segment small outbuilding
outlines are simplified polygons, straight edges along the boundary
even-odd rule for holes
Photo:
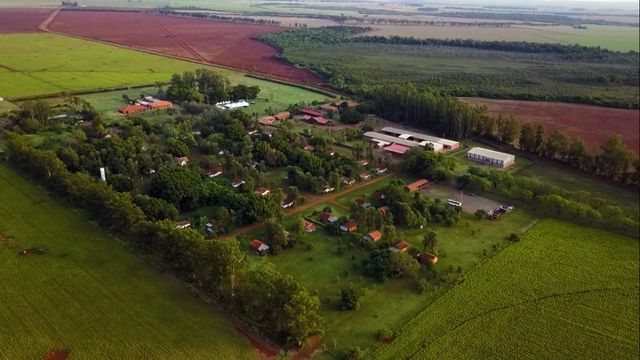
[[[340,230],[344,232],[351,233],[355,232],[358,228],[358,224],[353,220],[349,220],[349,221],[341,226],[340,225]]]
[[[436,264],[438,261],[438,257],[430,253],[421,253],[417,255],[417,260],[422,264]]]
[[[382,236],[381,232],[377,230],[370,232],[363,236],[364,240],[374,242],[381,240]]]
[[[390,250],[396,252],[405,252],[408,250],[409,244],[404,241],[400,241],[396,243],[391,247],[390,246]]]
[[[421,179],[416,181],[405,186],[405,191],[408,192],[414,192],[422,189],[427,187],[429,185],[429,181],[425,179]]]
[[[266,253],[270,248],[270,247],[261,241],[256,239],[255,239],[250,242],[250,248],[256,253],[261,255]]]

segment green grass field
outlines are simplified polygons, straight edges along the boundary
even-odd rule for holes
[[[311,251],[304,245],[284,250],[275,256],[259,257],[249,253],[249,260],[258,263],[265,261],[273,262],[281,271],[292,275],[313,293],[318,295],[322,302],[322,314],[325,319],[325,335],[324,342],[330,351],[344,349],[354,346],[369,348],[376,346],[376,332],[383,328],[400,328],[442,295],[449,285],[433,284],[427,293],[418,294],[415,289],[415,279],[396,279],[381,283],[364,276],[360,271],[361,261],[368,257],[368,251],[356,246],[343,252],[338,251],[339,243],[348,244],[347,237],[329,235],[322,227],[317,232],[310,234],[310,240],[313,244]],[[459,267],[464,271],[470,271],[498,249],[508,245],[507,237],[514,232],[523,232],[537,220],[525,211],[517,210],[497,222],[480,221],[468,214],[463,214],[460,224],[452,227],[432,226],[438,233],[438,243],[440,260],[436,267],[441,272],[445,273],[450,269]],[[349,212],[345,198],[351,201],[384,185],[385,181],[353,192],[334,202],[319,205],[298,215],[285,218],[284,224],[288,229],[292,229],[299,216],[308,216],[313,219],[318,219],[313,213],[321,211],[325,206],[330,206],[336,216],[347,216]],[[362,300],[360,310],[353,312],[338,310],[339,289],[351,284],[367,290]],[[407,241],[413,247],[422,249],[421,241],[425,230],[398,229],[399,237]],[[248,249],[248,242],[254,238],[263,239],[264,231],[259,230],[242,237],[241,242],[243,247]],[[319,359],[331,359],[329,353],[322,353]]]
[[[0,35],[0,46],[3,50],[0,54],[0,97],[10,98],[58,93],[64,91],[77,91],[135,85],[153,84],[157,81],[168,81],[173,73],[195,70],[206,66],[97,43],[51,34],[19,34],[17,35]],[[261,114],[270,107],[275,111],[285,108],[292,103],[318,101],[324,100],[326,96],[312,91],[268,81],[246,77],[241,73],[214,67],[207,67],[226,76],[234,84],[259,85],[261,91],[255,105],[249,110]],[[86,95],[88,100],[100,107],[116,105],[117,100],[125,92],[137,96],[141,90],[133,89],[128,91],[118,91],[109,93]]]
[[[637,358],[639,341],[638,300],[638,241],[602,231],[582,227],[555,220],[543,220],[525,234],[521,242],[506,249],[468,275],[464,283],[453,289],[399,330],[399,336],[392,345],[384,345],[374,353],[376,359],[475,359],[479,358],[528,359],[550,358],[559,359],[592,358],[627,359]]]
[[[50,348],[71,350],[71,359],[140,359],[144,358],[165,359],[210,359],[214,356],[223,359],[249,359],[258,357],[248,343],[231,325],[195,298],[171,277],[162,275],[131,254],[113,237],[90,223],[83,214],[60,204],[38,188],[0,164],[0,262],[2,268],[0,278],[0,359],[41,359]],[[50,253],[40,256],[19,256],[18,251],[34,247],[46,247]]]

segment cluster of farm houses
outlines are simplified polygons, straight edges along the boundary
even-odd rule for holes
[[[411,149],[419,147],[438,152],[445,152],[460,148],[460,142],[393,127],[383,127],[379,132],[371,131],[364,133],[364,137],[380,148],[396,157],[401,157]],[[293,118],[299,120],[322,126],[332,126],[333,122],[325,117],[328,112],[337,111],[331,104],[322,104],[317,109],[309,108],[302,108],[299,115],[294,116],[289,112],[280,112],[273,115],[261,117],[258,121],[261,125],[272,126],[277,122]],[[503,168],[513,165],[515,159],[514,155],[478,147],[474,147],[467,152],[467,159],[480,163]],[[157,109],[164,109],[172,107],[171,102],[155,99],[149,96],[119,109],[122,114],[128,114]],[[215,107],[226,111],[248,107],[250,104],[243,100],[234,102],[228,101],[217,103]],[[269,246],[260,240],[255,239],[250,242],[250,249],[259,254],[264,254],[271,250]],[[425,178],[405,186],[406,191],[413,192],[427,187],[429,183]],[[428,263],[435,264],[438,260],[437,256],[429,253],[419,253],[416,259],[422,263]],[[322,212],[318,219],[318,223],[329,224],[337,222],[338,218],[327,212]],[[358,224],[354,221],[348,221],[340,226],[340,230],[345,233],[352,233],[358,230]],[[364,235],[364,240],[370,241],[374,243],[382,239],[382,233],[377,229]],[[408,250],[409,245],[404,241],[399,241],[389,248],[393,252],[404,252]],[[220,167],[213,167],[204,171],[209,178],[214,178],[222,175],[224,170]],[[305,219],[305,231],[314,232],[318,229],[314,222]],[[259,187],[255,189],[255,195],[266,196],[272,191],[264,187]],[[287,196],[281,206],[286,209],[294,206],[294,198]],[[181,166],[186,166],[189,161],[189,157],[176,157],[175,162]],[[232,188],[238,188],[246,182],[241,179],[234,179],[231,183]],[[183,229],[191,226],[190,221],[181,221],[176,223],[176,227]],[[459,202],[449,199],[448,204],[452,206],[462,206]],[[356,180],[344,178],[343,183],[350,186]],[[371,176],[366,172],[360,175],[361,180],[368,180]],[[388,207],[384,206],[376,210],[383,214],[388,211]],[[362,206],[370,206],[363,200],[358,198],[357,203]],[[382,174],[388,170],[384,168],[375,169],[377,174]],[[326,187],[322,193],[332,192],[334,188]],[[247,165],[255,167],[258,163],[250,160]],[[352,107],[357,106],[356,102],[348,102],[348,106]],[[214,225],[209,223],[205,227],[211,231]],[[375,192],[372,197],[382,196],[379,192]],[[258,130],[254,130],[249,135],[255,134]],[[101,168],[101,174],[104,180],[104,173]],[[368,165],[365,161],[361,165]]]

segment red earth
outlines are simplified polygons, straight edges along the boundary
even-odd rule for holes
[[[33,32],[39,31],[38,27],[49,15],[54,10],[50,9],[0,9],[0,34],[10,33]]]
[[[324,82],[322,78],[311,72],[297,68],[278,59],[278,50],[253,38],[259,34],[283,31],[281,27],[261,25],[234,23],[222,21],[194,19],[170,16],[155,15],[142,12],[106,12],[62,11],[48,28],[53,31],[117,44],[129,47],[195,60],[300,83],[316,85]]]
[[[483,105],[487,106],[489,113],[495,116],[499,114],[512,114],[521,121],[542,124],[548,132],[556,130],[562,131],[571,137],[581,138],[590,149],[598,152],[600,144],[613,135],[619,134],[627,147],[635,153],[639,153],[640,112],[636,110],[629,110],[577,104],[527,101],[511,100],[499,100],[480,98],[461,98],[461,100],[477,105]]]
[[[48,353],[44,356],[43,360],[66,360],[70,352],[66,350],[53,350],[53,349],[48,351]]]

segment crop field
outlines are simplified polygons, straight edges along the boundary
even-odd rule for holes
[[[637,56],[621,55],[620,63],[609,63],[603,60],[577,61],[563,59],[557,55],[538,54],[475,49],[444,46],[418,46],[347,42],[334,44],[313,44],[313,51],[303,46],[292,45],[284,51],[284,56],[292,62],[313,68],[329,70],[333,74],[339,74],[345,79],[348,87],[357,91],[360,87],[374,86],[386,83],[395,84],[413,83],[419,86],[437,88],[441,91],[455,95],[473,94],[479,96],[498,98],[522,98],[546,100],[553,99],[586,99],[597,104],[613,103],[629,107],[637,105],[639,93],[637,87],[628,85],[638,81],[638,70],[630,61],[637,61]],[[622,80],[615,84],[596,80],[602,76],[610,76]]]
[[[49,15],[53,11],[50,9],[4,9],[0,8],[0,34],[11,33],[34,32],[38,32],[38,27]]]
[[[544,43],[576,44],[586,46],[599,46],[603,48],[618,51],[639,51],[639,27],[623,26],[610,26],[588,25],[588,29],[575,29],[569,26],[512,26],[507,28],[487,27],[451,26],[392,25],[376,25],[367,25],[375,29],[365,35],[396,36],[423,38],[462,39],[471,39],[485,41],[524,41]]]
[[[205,306],[172,278],[160,274],[124,249],[115,237],[108,234],[89,222],[83,214],[60,204],[41,190],[14,173],[4,165],[0,165],[0,261],[2,268],[0,275],[0,359],[40,359],[51,349],[69,351],[72,359],[89,359],[106,358],[129,359],[151,358],[164,359],[210,359],[213,353],[222,358],[252,359],[260,357],[230,323]],[[47,249],[46,254],[26,256],[17,254],[22,250],[40,247]]]
[[[347,246],[345,251],[340,251],[338,247],[349,243],[346,237],[330,235],[320,226],[318,231],[310,234],[311,250],[304,245],[284,250],[274,256],[260,257],[253,254],[248,254],[250,260],[256,263],[267,261],[274,263],[282,271],[292,275],[312,292],[318,295],[322,302],[322,314],[326,322],[324,341],[329,350],[339,350],[355,346],[370,348],[376,345],[376,332],[383,328],[399,328],[434,301],[446,290],[447,286],[433,284],[427,293],[418,294],[415,289],[415,281],[410,279],[395,279],[380,283],[363,275],[360,270],[361,263],[367,256],[367,251],[357,246]],[[507,238],[511,233],[524,231],[538,220],[523,210],[517,210],[497,222],[481,221],[469,214],[463,214],[460,224],[452,227],[434,226],[438,234],[439,260],[437,270],[445,274],[450,269],[459,267],[464,271],[470,271],[488,256],[509,243]],[[354,199],[369,194],[389,181],[385,179],[381,182],[359,189],[339,199],[316,206],[300,214],[285,218],[284,225],[291,230],[299,216],[307,216],[312,219],[317,219],[317,214],[326,206],[331,207],[336,216],[346,216],[350,212],[344,198]],[[350,284],[366,289],[360,309],[354,312],[338,310],[339,289]],[[421,241],[425,230],[410,230],[398,228],[399,237],[404,239],[413,247],[422,249]],[[246,249],[250,240],[256,238],[261,239],[265,233],[262,229],[242,236],[241,242]],[[322,353],[319,359],[331,359],[330,354]]]
[[[50,26],[53,31],[109,42],[131,47],[209,63],[306,84],[319,84],[324,81],[318,76],[306,70],[296,68],[278,59],[276,49],[253,38],[260,34],[281,31],[281,27],[261,25],[231,23],[223,21],[193,19],[171,16],[158,16],[145,13],[127,12],[80,12],[66,11],[59,14]]]
[[[496,116],[500,114],[511,114],[524,122],[544,124],[546,131],[560,130],[570,136],[583,139],[588,147],[595,151],[599,149],[599,145],[611,136],[619,134],[628,148],[637,154],[640,146],[640,111],[609,108],[588,105],[561,103],[508,100],[499,100],[480,98],[461,98],[471,104],[487,106],[489,113]]]
[[[626,358],[637,357],[639,340],[638,321],[639,296],[638,279],[638,240],[549,219],[540,222],[523,235],[520,242],[502,251],[467,276],[465,282],[454,288],[400,329],[398,337],[393,344],[381,346],[373,355],[379,359],[426,359],[430,358],[453,359],[470,359],[479,357],[532,359],[543,358],[567,359],[582,358]]]
[[[39,95],[64,91],[80,91],[106,87],[127,86],[142,84],[152,84],[157,81],[168,81],[173,73],[196,70],[205,66],[187,62],[62,36],[49,34],[0,35],[0,48],[8,50],[0,53],[0,96],[6,98]],[[243,74],[224,69],[209,67],[227,77],[234,84],[258,85],[262,90],[256,102],[249,110],[260,114],[270,107],[274,110],[284,109],[291,103],[318,101],[324,100],[327,96],[314,92],[296,87],[244,76]],[[136,98],[141,92],[140,88],[131,90],[91,94],[81,96],[102,110],[120,106],[123,92]]]

